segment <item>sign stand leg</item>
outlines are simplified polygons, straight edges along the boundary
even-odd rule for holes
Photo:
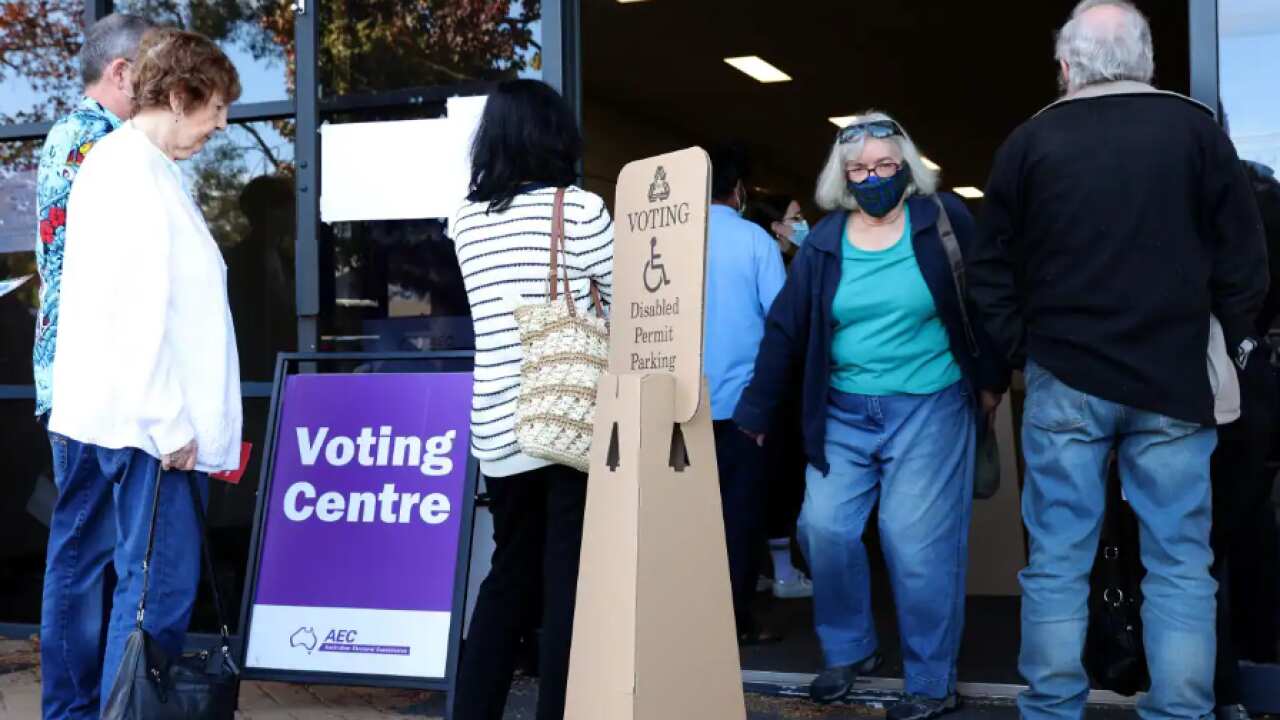
[[[676,384],[671,374],[605,375],[600,382],[587,501],[565,720],[744,720],[745,708],[734,622],[714,443],[707,392],[703,390],[696,414],[687,423],[675,423]]]

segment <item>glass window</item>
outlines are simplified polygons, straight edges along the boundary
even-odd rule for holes
[[[34,254],[35,232],[35,173],[41,141],[33,140],[0,144],[0,384],[32,384],[31,355],[39,287]]]
[[[74,105],[80,94],[79,66],[75,59],[83,39],[84,4],[79,0],[0,0],[0,124],[21,123],[54,120]]]
[[[139,15],[159,24],[186,28],[203,34],[218,42],[239,71],[243,92],[239,102],[246,103],[284,100],[294,95],[293,59],[294,55],[293,27],[295,15],[290,2],[279,0],[272,2],[255,2],[248,0],[115,0],[115,11]]]
[[[35,419],[33,400],[15,401],[0,402],[0,470],[0,623],[39,623],[48,517],[57,493],[52,481],[51,453],[45,432]]]
[[[1219,0],[1220,58],[1220,92],[1230,134],[1242,158],[1260,163],[1274,169],[1280,168],[1280,95],[1275,92],[1275,79],[1280,73],[1280,6],[1270,0]]]
[[[541,77],[541,0],[502,0],[481,3],[468,0],[417,0],[408,4],[402,0],[319,0],[322,33],[319,63],[320,97],[326,97],[518,77]]]
[[[296,349],[294,262],[295,226],[293,120],[233,124],[225,133],[217,134],[200,154],[182,164],[186,179],[228,264],[228,293],[236,328],[242,379],[249,381],[271,381],[276,353]],[[36,159],[42,140],[0,144],[0,282],[33,275],[8,293],[0,283],[0,384],[31,384],[31,353],[39,286],[34,257]]]
[[[320,223],[321,277],[320,349],[327,351],[413,351],[471,349],[474,344],[468,304],[452,241],[445,235],[445,222],[434,219]],[[366,122],[434,118],[445,114],[443,102],[392,110],[326,115],[327,122]]]
[[[225,258],[228,268],[228,295],[235,324],[242,380],[267,382],[273,378],[276,353],[296,349],[295,283],[294,278],[295,216],[293,136],[296,128],[293,120],[233,124],[225,133],[217,134],[199,154],[182,165],[190,187]]]
[[[39,623],[48,519],[58,492],[52,481],[51,455],[45,430],[33,419],[33,401],[0,401],[0,456],[0,623]],[[244,437],[254,443],[254,453],[248,469],[238,486],[211,480],[208,516],[211,541],[225,608],[233,633],[239,620],[239,604],[242,595],[268,411],[269,401],[264,399],[244,400]],[[211,600],[202,585],[193,618],[192,629],[203,633],[217,630]]]
[[[251,537],[262,458],[265,448],[266,429],[270,402],[266,399],[244,399],[243,404],[243,438],[254,446],[248,469],[237,485],[211,479],[208,513],[210,540],[224,608],[231,632],[237,632]],[[191,625],[193,632],[217,632],[216,614],[206,587],[201,585]]]

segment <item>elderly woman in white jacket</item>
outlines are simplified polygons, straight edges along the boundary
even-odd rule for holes
[[[95,482],[114,484],[114,512],[85,520],[115,525],[114,563],[119,581],[114,595],[101,686],[111,687],[136,613],[142,582],[142,569],[156,496],[154,543],[144,626],[169,653],[180,652],[200,578],[200,535],[187,474],[194,471],[201,504],[207,503],[207,473],[237,468],[242,425],[237,354],[222,257],[174,162],[194,156],[214,133],[226,127],[227,107],[241,94],[237,71],[220,49],[205,37],[169,28],[147,32],[132,70],[135,116],[96,145],[80,169],[69,198],[58,341],[53,369],[54,391],[50,433],[66,440],[68,474],[90,474]]]

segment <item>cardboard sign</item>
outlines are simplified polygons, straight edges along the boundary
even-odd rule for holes
[[[634,162],[624,167],[617,183],[614,252],[614,305],[611,320],[609,371],[614,374],[668,372],[676,376],[676,422],[690,421],[698,407],[702,385],[703,320],[707,226],[711,167],[707,153],[698,147],[677,152]]]
[[[615,224],[614,298],[609,371],[601,378],[598,389],[566,705],[565,720],[744,720],[746,715],[732,604],[709,395],[702,377],[703,307],[710,166],[706,153],[696,148],[626,165],[619,179]]]
[[[453,609],[466,479],[472,378],[470,373],[416,374],[294,375],[285,379],[271,474],[264,495],[263,525],[248,628],[245,669],[418,678],[445,678],[450,637],[456,630]]]

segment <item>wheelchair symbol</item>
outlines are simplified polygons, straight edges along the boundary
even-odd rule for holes
[[[657,238],[653,237],[650,242],[651,250],[651,258],[644,264],[643,279],[645,288],[651,293],[655,293],[664,286],[670,284],[664,265],[661,261],[661,255],[656,250]],[[655,276],[651,282],[651,271]]]

